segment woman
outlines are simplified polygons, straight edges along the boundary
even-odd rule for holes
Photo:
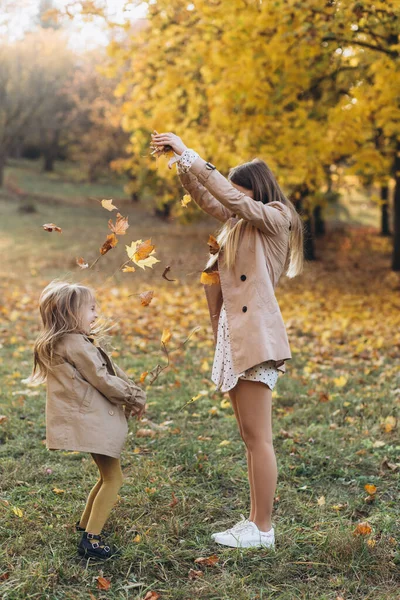
[[[267,165],[258,159],[231,169],[228,180],[219,173],[214,165],[203,160],[195,151],[188,149],[179,137],[171,132],[152,135],[152,145],[158,153],[170,147],[176,155],[170,163],[176,162],[182,185],[202,209],[224,223],[217,237],[220,251],[210,256],[205,270],[219,273],[219,283],[205,288],[216,345],[212,376],[212,380],[222,392],[228,391],[242,438],[246,446],[251,505],[249,517],[223,532],[214,533],[212,537],[218,543],[233,547],[274,547],[274,530],[271,521],[277,478],[277,467],[272,438],[272,392],[280,371],[285,373],[285,361],[290,359],[291,355],[285,327],[275,295],[274,290],[283,272],[290,278],[301,273],[303,266],[303,237],[302,222],[293,205],[285,196]]]

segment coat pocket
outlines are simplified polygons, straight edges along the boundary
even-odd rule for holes
[[[273,292],[271,293],[268,289],[264,281],[259,279],[254,280],[255,296],[257,301],[257,305],[264,310],[271,314],[277,312],[279,308],[277,301]]]
[[[90,387],[87,387],[82,400],[80,403],[79,408],[79,412],[85,414],[89,409],[93,399],[93,394],[91,393],[92,391]]]

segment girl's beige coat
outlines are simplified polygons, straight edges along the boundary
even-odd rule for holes
[[[180,175],[182,184],[194,200],[202,209],[222,222],[242,218],[254,226],[246,228],[241,238],[234,268],[229,270],[222,259],[214,267],[219,270],[220,283],[205,287],[215,341],[217,337],[218,320],[223,300],[226,308],[229,329],[233,363],[236,375],[264,361],[274,360],[279,371],[285,371],[285,361],[292,357],[285,327],[274,290],[286,265],[288,256],[291,219],[290,209],[281,202],[272,202],[265,204],[255,201],[239,191],[209,163],[205,162],[202,158],[197,158],[188,173]]]
[[[103,349],[95,346],[91,338],[81,334],[65,334],[55,347],[55,356],[62,361],[49,372],[47,377],[46,430],[47,446],[49,450],[60,449],[96,453],[119,458],[123,446],[128,432],[127,418],[130,411],[137,412],[143,406],[146,400],[145,392],[125,375],[122,370],[115,365]]]

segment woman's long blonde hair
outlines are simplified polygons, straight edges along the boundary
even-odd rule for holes
[[[254,199],[249,197],[249,202],[258,201],[264,204],[275,201],[279,201],[289,207],[291,214],[291,231],[289,239],[289,250],[286,264],[287,268],[286,274],[290,279],[302,273],[304,264],[303,241],[303,226],[302,221],[293,204],[284,194],[272,172],[264,161],[257,159],[231,169],[228,178],[231,182],[253,192]],[[220,247],[224,249],[224,259],[228,268],[232,268],[235,262],[239,242],[244,230],[253,226],[242,218],[232,227],[227,221],[219,231],[216,238]],[[218,255],[210,255],[206,268],[210,268],[216,261]]]
[[[43,289],[39,301],[39,306],[42,323],[42,329],[34,345],[34,364],[32,372],[27,382],[31,384],[38,384],[46,381],[48,371],[55,365],[54,349],[57,342],[67,333],[84,333],[79,316],[80,309],[87,303],[95,302],[95,294],[92,289],[83,285],[54,280]],[[104,326],[93,328],[91,335],[97,337],[104,331]]]

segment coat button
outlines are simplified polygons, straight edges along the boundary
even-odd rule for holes
[[[242,274],[244,275],[241,275],[240,279],[242,280],[240,281],[245,281],[247,279],[246,275]]]
[[[247,306],[243,306],[242,310],[244,313],[247,312]]]
[[[114,411],[112,410],[110,410],[108,411],[110,416],[113,416],[114,415]]]

